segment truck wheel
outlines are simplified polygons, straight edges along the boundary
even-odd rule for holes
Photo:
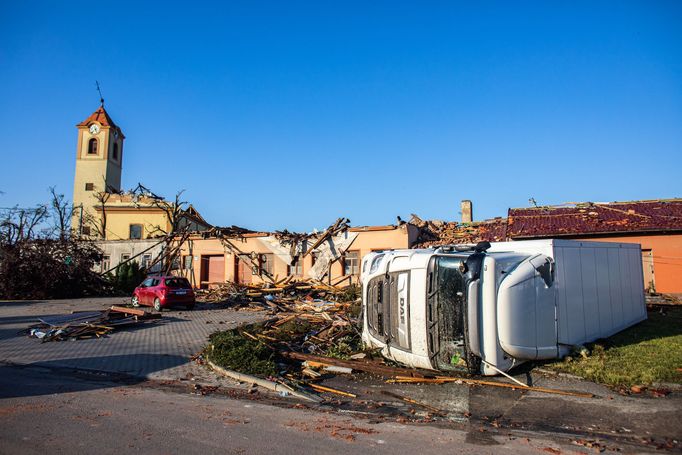
[[[153,307],[155,311],[161,312],[162,310],[161,304],[159,299],[157,297],[154,301]]]
[[[131,303],[133,307],[139,307],[139,300],[137,296],[133,296],[131,300]]]

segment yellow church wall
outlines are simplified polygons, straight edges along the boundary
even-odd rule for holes
[[[107,220],[107,240],[129,239],[130,224],[143,224],[142,238],[146,238],[164,235],[154,228],[158,227],[166,231],[170,229],[169,223],[166,214],[159,210],[155,211],[142,209],[132,209],[128,211],[120,211],[109,207],[106,212]]]

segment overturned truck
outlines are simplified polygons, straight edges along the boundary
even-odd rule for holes
[[[556,240],[552,239],[494,243],[482,242],[476,245],[458,245],[416,250],[396,250],[370,253],[363,258],[362,274],[363,290],[363,341],[369,346],[382,349],[383,356],[410,366],[436,370],[467,370],[472,373],[496,375],[528,360],[561,358],[570,352],[573,347],[612,335],[645,319],[646,315],[640,246],[636,244]]]

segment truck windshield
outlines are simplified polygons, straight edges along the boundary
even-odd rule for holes
[[[461,263],[466,260],[466,256],[435,256],[429,265],[427,293],[427,324],[429,356],[434,367],[445,370],[461,369],[466,368],[465,355],[464,317],[466,308],[465,280],[460,270]]]

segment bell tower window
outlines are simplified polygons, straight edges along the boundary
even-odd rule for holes
[[[112,155],[114,160],[118,160],[118,143],[114,143],[113,146]]]
[[[96,155],[98,152],[98,140],[95,138],[93,138],[89,140],[88,145],[88,155]]]

